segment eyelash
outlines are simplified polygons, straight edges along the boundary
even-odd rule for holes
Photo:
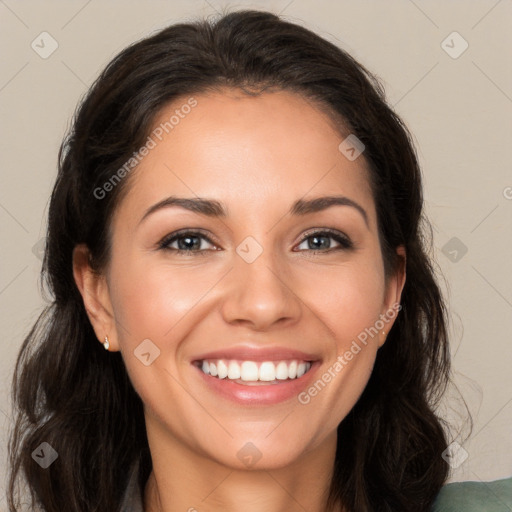
[[[158,249],[174,252],[179,255],[189,255],[194,252],[198,255],[205,256],[209,250],[196,250],[198,251],[170,248],[169,245],[175,241],[184,238],[188,238],[197,236],[213,245],[216,245],[210,239],[210,238],[200,231],[182,230],[165,237],[158,245]],[[354,248],[352,241],[347,237],[338,231],[330,229],[323,229],[307,233],[299,243],[299,245],[311,238],[315,236],[326,235],[340,244],[340,247],[316,250],[306,250],[294,251],[297,252],[302,252],[307,251],[315,253],[328,253],[341,250],[350,250]]]

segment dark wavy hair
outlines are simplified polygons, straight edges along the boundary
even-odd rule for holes
[[[340,48],[303,27],[265,11],[244,10],[224,13],[216,20],[204,19],[170,26],[127,47],[108,64],[77,107],[71,128],[60,148],[58,176],[50,199],[47,237],[40,283],[50,288],[53,297],[30,330],[21,347],[13,377],[13,401],[17,418],[9,442],[10,469],[8,495],[10,511],[18,511],[21,476],[28,482],[32,503],[47,512],[78,511],[118,512],[131,465],[139,463],[138,483],[142,491],[152,468],[141,399],[132,386],[120,353],[106,352],[96,338],[73,276],[72,255],[76,244],[85,243],[91,252],[90,266],[99,273],[108,264],[111,248],[110,220],[132,177],[123,180],[100,201],[93,193],[143,145],[161,108],[177,98],[232,87],[253,95],[269,89],[293,91],[328,113],[342,134],[353,133],[363,142],[377,217],[386,277],[398,267],[399,259],[395,249],[404,244],[406,251],[406,282],[402,293],[401,310],[383,346],[378,351],[372,375],[357,403],[339,425],[335,464],[328,504],[331,508],[339,501],[351,512],[427,512],[448,476],[449,466],[441,455],[447,447],[447,423],[435,413],[450,378],[447,315],[430,252],[432,245],[432,227],[424,215],[421,171],[410,132],[386,102],[384,89],[379,79]],[[44,470],[30,456],[42,442],[48,442],[59,454],[58,460]]]

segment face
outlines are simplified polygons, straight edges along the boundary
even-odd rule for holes
[[[403,275],[395,275],[386,284],[375,209],[363,155],[351,161],[338,148],[343,139],[326,115],[300,96],[290,92],[266,92],[254,98],[233,90],[193,96],[198,103],[191,109],[180,109],[187,97],[163,109],[155,123],[155,130],[179,110],[179,121],[153,137],[155,143],[130,177],[129,189],[112,218],[112,258],[106,274],[104,304],[111,316],[100,325],[94,320],[100,340],[108,332],[112,350],[120,350],[134,387],[143,400],[148,426],[174,444],[229,467],[247,467],[247,456],[261,457],[259,467],[285,467],[335,439],[337,427],[356,402],[369,379],[378,349],[392,325],[403,284]],[[171,197],[192,200],[188,204],[160,203]],[[326,196],[344,199],[329,203],[310,202]],[[194,204],[199,199],[215,203]]]

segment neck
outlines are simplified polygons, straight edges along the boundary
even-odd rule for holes
[[[279,481],[274,471],[268,471],[266,478],[251,476],[250,482],[233,473],[229,473],[220,478],[217,487],[212,487],[209,494],[197,494],[197,490],[193,493],[189,491],[187,499],[182,493],[174,494],[175,489],[164,488],[163,484],[159,484],[153,471],[146,485],[144,500],[144,512],[232,512],[242,510],[246,512],[291,512],[343,512],[343,508],[338,504],[333,508],[327,509],[327,501],[326,496],[311,495],[311,488],[309,494],[302,493],[295,487],[288,489]]]
[[[152,455],[153,469],[147,482],[144,497],[144,512],[238,512],[242,510],[246,512],[305,512],[337,512],[343,509],[338,505],[336,509],[327,510],[327,500],[334,464],[334,456],[336,449],[336,436],[331,436],[317,447],[284,467],[268,469],[240,469],[229,467],[191,450],[176,440],[155,444],[156,438],[151,435],[152,429],[148,427],[148,439]]]

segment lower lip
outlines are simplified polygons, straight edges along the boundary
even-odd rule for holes
[[[194,365],[192,365],[209,388],[220,395],[239,404],[260,405],[270,405],[280,403],[295,397],[309,385],[316,370],[320,365],[320,361],[313,362],[309,371],[299,378],[280,381],[276,384],[246,385],[237,383],[226,378],[222,379],[205,374],[201,369]]]

